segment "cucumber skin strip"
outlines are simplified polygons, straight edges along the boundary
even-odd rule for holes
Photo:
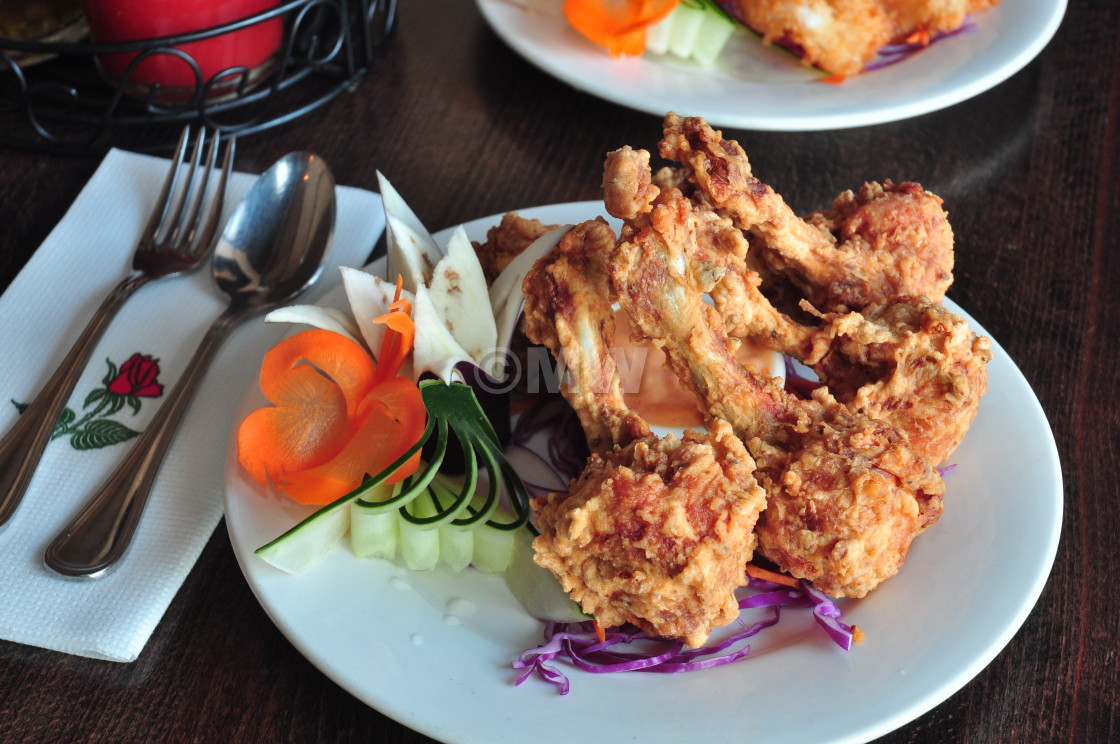
[[[436,475],[446,453],[446,441],[447,421],[440,419],[437,423],[439,430],[436,450],[431,460],[419,474],[411,476],[406,487],[397,495],[384,501],[372,502],[361,499],[357,502],[357,507],[374,511],[387,511],[396,506],[403,506],[411,502],[422,494]],[[421,439],[421,444],[426,442],[428,435],[427,429],[425,435]]]
[[[474,494],[477,483],[477,461],[473,448],[464,446],[466,465],[464,483],[462,488],[449,507],[444,507],[438,499],[434,499],[437,507],[437,512],[434,516],[426,517],[410,514],[403,504],[400,508],[401,518],[416,526],[429,525],[439,528],[445,524],[451,524],[466,508]],[[429,491],[433,491],[437,488],[448,488],[438,483],[438,478],[433,478],[428,485]],[[450,489],[446,490],[451,493]]]
[[[500,497],[502,480],[494,475],[499,468],[493,453],[489,448],[482,446],[480,450],[489,478],[487,497],[481,509],[469,517],[454,520],[450,523],[456,527],[469,527],[477,525],[489,519],[497,508]],[[463,440],[463,433],[456,432]]]
[[[255,550],[258,555],[275,548],[290,536],[341,507],[356,501],[359,508],[384,510],[395,504],[408,503],[423,493],[436,475],[446,450],[448,419],[461,442],[479,446],[490,478],[488,496],[481,510],[470,517],[451,520],[450,524],[456,527],[474,527],[485,518],[486,525],[501,531],[512,530],[529,523],[528,494],[519,477],[505,459],[492,425],[482,412],[471,388],[463,383],[445,384],[438,380],[427,380],[419,385],[429,416],[425,429],[418,441],[386,469],[368,479],[355,489],[319,509],[276,538]],[[365,502],[361,497],[383,483],[418,453],[439,424],[440,432],[436,454],[420,476],[399,494],[386,502]],[[489,519],[497,509],[502,483],[506,484],[518,516],[512,523],[499,523]],[[452,414],[437,417],[431,413],[433,407]],[[407,511],[399,507],[408,518]]]
[[[320,508],[275,539],[256,549],[253,554],[260,554],[276,546],[289,536],[299,531],[305,526],[349,503],[358,499],[369,491],[385,482],[422,449],[423,445],[435,427],[435,421],[430,417],[424,432],[419,440],[387,468],[364,482],[352,491],[340,497],[334,501]]]

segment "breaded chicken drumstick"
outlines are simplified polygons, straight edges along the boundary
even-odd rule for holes
[[[858,193],[845,192],[836,199],[832,208],[800,219],[774,190],[754,176],[747,155],[735,140],[727,140],[700,118],[683,118],[672,113],[665,116],[660,155],[686,166],[675,178],[686,181],[697,190],[690,197],[715,209],[752,236],[752,250],[757,250],[768,268],[795,284],[816,309],[842,312],[903,295],[924,296],[938,303],[952,282],[953,236],[941,199],[914,183],[866,183]]]
[[[563,392],[580,416],[593,451],[581,476],[571,482],[569,493],[555,493],[532,501],[539,535],[533,543],[536,562],[552,571],[574,600],[604,628],[630,622],[650,634],[701,646],[714,628],[731,622],[740,614],[734,592],[747,582],[745,567],[757,543],[753,532],[766,497],[753,476],[754,462],[727,422],[713,421],[707,433],[686,432],[683,438],[652,436],[645,422],[625,406],[610,349],[614,327],[605,262],[615,244],[614,234],[602,220],[576,226],[556,248],[538,262],[524,280],[525,332],[534,343],[545,345],[574,372]]]

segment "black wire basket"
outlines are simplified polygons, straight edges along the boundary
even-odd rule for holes
[[[151,152],[171,150],[184,123],[193,122],[241,137],[268,130],[316,109],[356,86],[383,52],[395,26],[397,0],[289,0],[272,9],[217,26],[178,35],[116,43],[27,41],[0,37],[0,145],[60,154],[95,155],[114,147]],[[198,62],[178,46],[219,36],[279,18],[284,27],[281,45],[265,69],[227,68],[205,78]],[[133,78],[143,60],[170,54],[190,67],[194,85],[176,88],[172,97],[157,84],[142,86]],[[103,54],[137,53],[119,78],[108,82],[97,62]]]

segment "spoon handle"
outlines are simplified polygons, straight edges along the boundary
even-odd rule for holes
[[[100,578],[113,568],[129,546],[169,445],[201,379],[205,374],[216,351],[245,313],[230,308],[216,319],[204,337],[181,377],[146,429],[111,476],[47,548],[45,559],[46,566],[66,578]]]
[[[106,297],[56,370],[35,398],[23,411],[13,426],[0,442],[0,528],[4,527],[21,502],[32,479],[61,413],[99,340],[119,309],[135,290],[147,283],[149,276],[134,272],[118,284]]]

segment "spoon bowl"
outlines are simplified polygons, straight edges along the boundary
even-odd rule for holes
[[[257,180],[231,215],[215,247],[211,272],[216,285],[230,299],[227,309],[213,322],[173,390],[117,469],[46,549],[44,560],[49,569],[66,578],[91,579],[106,575],[120,561],[132,539],[166,452],[184,412],[216,351],[235,326],[247,317],[295,298],[318,278],[331,240],[335,219],[335,183],[324,160],[310,153],[291,153],[277,162]]]
[[[238,307],[261,308],[284,302],[300,293],[318,278],[334,227],[334,180],[326,163],[315,154],[296,152],[283,157],[261,176],[231,214],[214,250],[212,272],[217,287]]]

